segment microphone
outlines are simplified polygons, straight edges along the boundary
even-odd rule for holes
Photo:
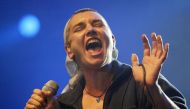
[[[58,84],[54,81],[53,80],[49,80],[43,87],[42,90],[45,91],[50,91],[53,95],[57,95],[56,94],[59,88]]]

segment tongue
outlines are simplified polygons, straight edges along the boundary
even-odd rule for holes
[[[101,51],[101,47],[94,47],[96,48],[91,48],[87,50],[91,55],[96,55],[100,53]]]
[[[102,48],[99,47],[94,48],[88,49],[88,51],[98,51]]]

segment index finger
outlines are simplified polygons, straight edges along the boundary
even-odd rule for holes
[[[144,56],[150,56],[150,45],[147,37],[144,33],[142,36],[142,40],[144,49]]]

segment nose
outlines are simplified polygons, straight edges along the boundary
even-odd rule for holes
[[[94,37],[98,35],[96,30],[91,26],[89,26],[88,25],[87,30],[86,36],[90,37]]]

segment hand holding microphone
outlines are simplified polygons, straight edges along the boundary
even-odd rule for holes
[[[38,89],[34,89],[33,93],[26,104],[25,109],[53,109],[54,105],[54,100],[53,96],[56,95],[57,92],[59,87],[55,81],[51,80],[50,80],[43,86],[42,90]]]

